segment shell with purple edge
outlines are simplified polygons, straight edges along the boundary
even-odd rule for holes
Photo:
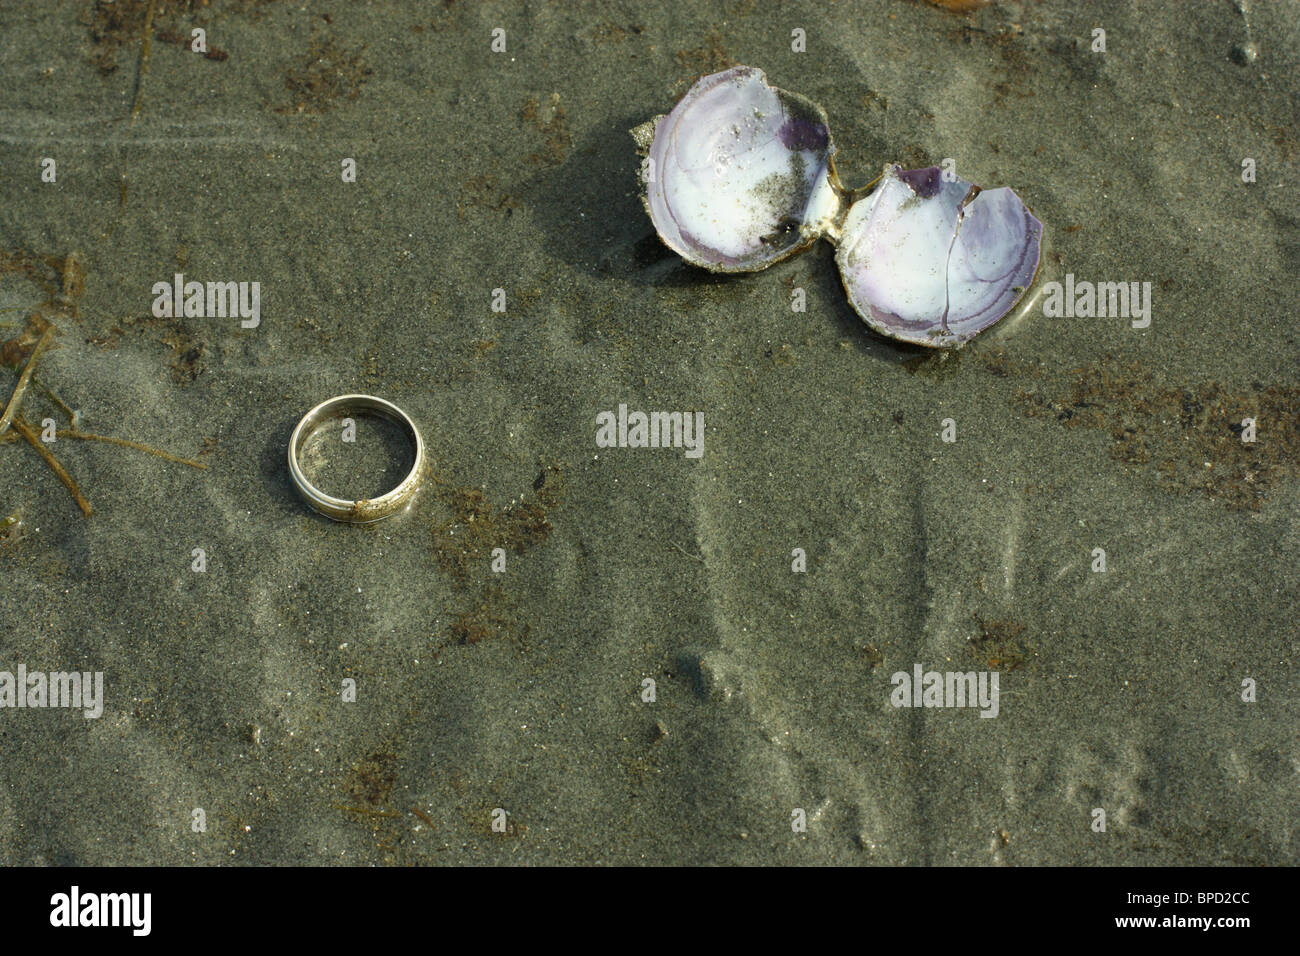
[[[852,307],[872,329],[897,340],[935,348],[957,348],[1009,313],[1032,283],[1038,270],[1043,226],[1011,188],[983,189],[938,166],[907,171],[891,163],[877,181],[858,191],[845,189],[835,170],[835,151],[825,110],[804,97],[770,86],[762,70],[741,66],[700,78],[670,112],[631,131],[644,157],[641,173],[645,207],[661,240],[690,264],[716,272],[756,272],[807,249],[820,237],[837,245],[836,261]]]

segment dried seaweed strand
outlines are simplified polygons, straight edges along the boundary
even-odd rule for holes
[[[653,536],[661,543],[673,548],[689,558],[705,564],[705,560],[701,555],[692,553],[686,550],[682,547],[674,542]]]
[[[36,433],[20,418],[15,418],[12,423],[14,428],[33,446],[69,490],[86,518],[92,516],[92,508],[81,492],[75,481],[40,440]]]
[[[62,401],[56,393],[38,377],[34,375],[32,379],[32,383],[41,389],[51,401],[53,401],[71,422],[75,415],[75,411]]]
[[[47,344],[53,333],[53,326],[47,328],[33,350],[19,378],[18,382],[4,411],[0,418],[0,436],[5,433],[14,419],[29,382],[34,372],[36,360]]]
[[[377,817],[390,818],[396,818],[402,815],[398,813],[381,811],[332,803],[331,807],[342,811]]]
[[[83,432],[72,428],[66,428],[58,432],[59,437],[105,442],[142,451],[170,461],[205,470],[208,466],[204,463],[179,457],[140,442],[116,437]]]
[[[140,58],[137,73],[133,104],[130,121],[133,126],[142,108],[142,93],[144,80],[148,70],[150,56],[152,31],[151,26],[157,0],[150,0],[146,15],[143,31],[143,37]]]
[[[129,123],[129,128],[133,128],[143,106],[143,88],[150,61],[152,22],[157,0],[150,0],[142,33],[141,50]],[[125,161],[120,173],[119,189],[120,195],[119,212],[125,209],[128,199],[129,168]],[[103,236],[106,238],[112,236],[121,218],[114,219]]]
[[[418,808],[413,806],[410,811],[432,828],[436,829],[436,825],[432,819],[432,818]]]

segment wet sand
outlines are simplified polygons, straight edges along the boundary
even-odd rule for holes
[[[27,441],[0,443],[0,532],[0,670],[103,672],[103,713],[0,707],[0,860],[7,864],[1296,864],[1300,576],[1298,102],[1300,26],[1291,3],[1000,3],[963,16],[923,3],[476,4],[159,2],[142,75],[145,3],[3,3],[0,20],[0,339],[20,368],[33,313],[59,329],[21,409],[32,428],[77,409],[79,430],[135,440],[207,464],[201,471],[133,449],[63,436],[49,446],[94,509],[89,519]],[[952,157],[965,179],[1013,187],[1047,226],[1041,281],[1152,282],[1152,320],[1045,317],[1038,306],[946,356],[898,346],[871,333],[847,304],[828,244],[754,276],[716,277],[686,266],[659,243],[638,199],[632,126],[669,109],[696,75],[744,62],[827,108],[844,180],[861,186],[893,160],[915,167]],[[421,425],[433,472],[411,512],[368,527],[336,525],[306,510],[289,481],[284,448],[300,415],[328,396],[353,390],[396,401]],[[704,452],[596,447],[596,415],[619,408],[703,412]],[[999,710],[893,707],[891,676],[923,670],[1000,672]],[[260,282],[260,319],[154,316],[152,287],[180,273],[193,282]],[[193,27],[206,29],[208,56],[184,48]],[[1245,417],[1257,418],[1257,442],[1240,441]],[[0,369],[4,400],[18,375]]]

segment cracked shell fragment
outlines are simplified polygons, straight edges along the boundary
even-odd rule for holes
[[[699,79],[670,113],[632,131],[648,160],[642,168],[646,208],[662,241],[690,263],[716,272],[743,272],[760,270],[812,244],[834,222],[842,201],[833,183],[832,158],[834,151],[824,110],[807,99],[769,86],[761,69],[740,66]]]
[[[905,171],[893,164],[887,168],[876,191],[850,208],[843,224],[837,259],[843,283],[855,310],[874,330],[893,338],[925,346],[945,348],[961,345],[1008,314],[1034,279],[1039,261],[1042,225],[1009,187],[983,190],[964,180],[945,181],[939,166]]]

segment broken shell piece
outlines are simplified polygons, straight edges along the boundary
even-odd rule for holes
[[[1009,313],[1031,283],[1038,268],[1042,225],[1009,187],[985,190],[959,178],[947,182],[939,166],[907,171],[888,165],[876,191],[850,208],[843,224],[837,258],[843,284],[856,311],[873,329],[887,336],[920,345],[943,348],[959,346]]]
[[[808,99],[769,86],[761,69],[741,66],[700,78],[670,113],[632,130],[647,159],[642,168],[646,208],[662,241],[690,263],[715,272],[758,271],[805,248],[833,226],[843,201],[834,184],[831,142],[826,111]]]

